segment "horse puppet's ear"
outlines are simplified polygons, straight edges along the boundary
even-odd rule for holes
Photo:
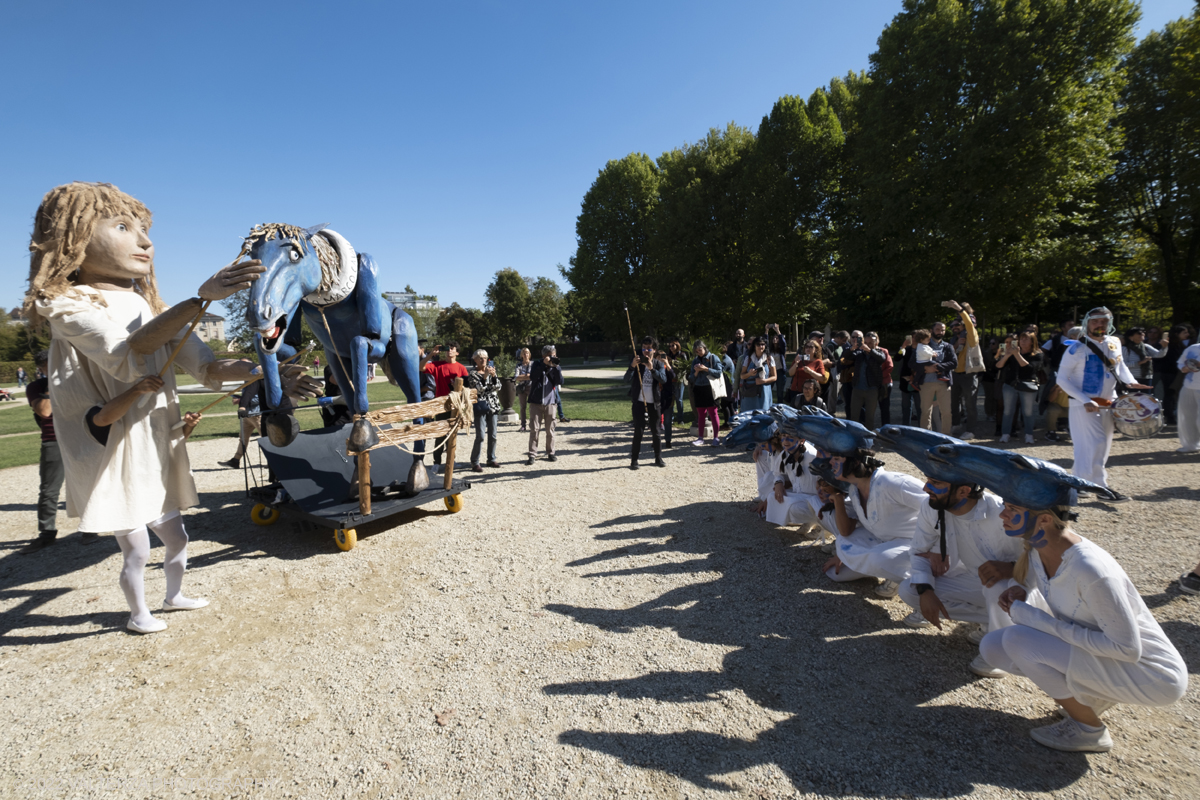
[[[310,238],[323,230],[329,227],[329,223],[322,223],[304,229],[306,236]]]

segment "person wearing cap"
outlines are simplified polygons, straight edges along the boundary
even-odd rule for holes
[[[1069,423],[1073,442],[1074,460],[1072,471],[1076,476],[1108,488],[1106,464],[1110,452],[1114,430],[1113,414],[1106,409],[1117,396],[1117,381],[1135,389],[1151,389],[1136,381],[1122,357],[1121,341],[1112,334],[1112,314],[1107,308],[1099,307],[1087,312],[1080,340],[1067,343],[1056,382],[1069,397]],[[1126,503],[1130,497],[1114,491],[1109,502]]]
[[[952,434],[965,441],[974,438],[973,429],[977,422],[977,400],[980,376],[985,370],[982,349],[979,342],[973,310],[968,302],[961,304],[953,300],[943,301],[943,306],[958,312],[960,316],[951,322],[952,346],[956,352],[957,364],[954,369],[954,378],[951,386]]]
[[[926,503],[927,497],[919,480],[906,474],[885,470],[872,450],[860,449],[850,454],[835,455],[829,460],[834,476],[849,485],[847,493],[832,493],[836,547],[834,554],[822,568],[826,576],[837,583],[872,577],[883,580],[874,592],[881,597],[895,597],[901,582],[909,575],[910,547],[916,530],[917,514]]]

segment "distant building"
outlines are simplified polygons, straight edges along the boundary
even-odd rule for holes
[[[195,331],[201,340],[205,342],[216,340],[225,341],[224,317],[219,316],[211,313],[205,313]]]
[[[420,295],[410,292],[383,292],[384,298],[403,310],[439,310],[440,307],[436,296],[426,295]]]

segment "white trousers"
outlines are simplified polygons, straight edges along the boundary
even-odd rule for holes
[[[815,495],[799,492],[785,492],[783,502],[776,501],[773,489],[768,495],[766,513],[765,517],[767,521],[779,526],[790,526],[814,524],[818,523],[817,512],[822,506],[820,499]]]
[[[1177,412],[1177,431],[1181,449],[1194,450],[1200,449],[1200,388],[1190,388],[1186,387],[1178,391]]]
[[[989,631],[1012,625],[1011,617],[998,606],[999,595],[1016,583],[1010,579],[999,581],[990,588],[983,586],[976,572],[963,568],[956,568],[944,575],[934,578],[934,591],[952,620],[972,622],[987,626]],[[899,597],[915,610],[920,610],[920,599],[909,578],[899,586]]]
[[[843,564],[839,573],[832,568],[825,572],[828,577],[836,582],[846,582],[869,577],[881,578],[899,583],[905,580],[909,574],[911,539],[906,538],[881,541],[860,526],[848,536],[836,535],[836,554]]]
[[[1108,411],[1087,412],[1084,407],[1072,404],[1069,410],[1069,421],[1074,453],[1072,473],[1076,476],[1107,488],[1107,472],[1105,467],[1111,448],[1114,431],[1112,413]]]

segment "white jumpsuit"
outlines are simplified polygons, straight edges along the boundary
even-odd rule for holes
[[[839,573],[832,568],[825,572],[828,577],[837,582],[851,581],[867,577],[875,577],[899,583],[909,574],[909,549],[916,530],[917,514],[927,501],[922,482],[906,474],[877,469],[871,477],[868,500],[864,508],[857,487],[851,486],[846,501],[846,514],[859,522],[849,536],[838,534],[836,538],[836,552],[843,565]]]
[[[823,504],[817,495],[817,477],[810,472],[810,465],[817,456],[817,451],[811,444],[804,442],[801,455],[784,453],[778,464],[778,470],[773,477],[773,484],[784,480],[792,487],[786,490],[782,503],[775,499],[773,486],[767,497],[766,520],[774,524],[784,526],[804,525],[818,523],[817,513]]]
[[[1096,412],[1088,412],[1084,406],[1094,398],[1116,400],[1116,380],[1105,364],[1084,341],[1068,341],[1057,376],[1057,383],[1069,397],[1069,421],[1074,450],[1073,475],[1108,488],[1106,466],[1114,431],[1112,413],[1102,409]],[[1116,363],[1116,371],[1122,382],[1130,383],[1136,382],[1123,358],[1121,341],[1117,337],[1109,336],[1096,345]]]
[[[1011,624],[1010,617],[998,607],[999,595],[1015,583],[1010,579],[999,581],[990,588],[983,587],[977,571],[987,561],[1016,562],[1024,554],[1023,538],[1006,536],[1000,517],[1004,501],[986,490],[972,510],[960,516],[945,511],[947,570],[942,576],[934,576],[931,561],[919,554],[932,553],[940,557],[940,532],[936,528],[938,512],[926,503],[919,513],[916,533],[912,541],[909,578],[900,585],[899,596],[914,609],[920,609],[919,595],[914,587],[920,584],[930,584],[952,620],[973,622],[986,625],[990,631]]]

